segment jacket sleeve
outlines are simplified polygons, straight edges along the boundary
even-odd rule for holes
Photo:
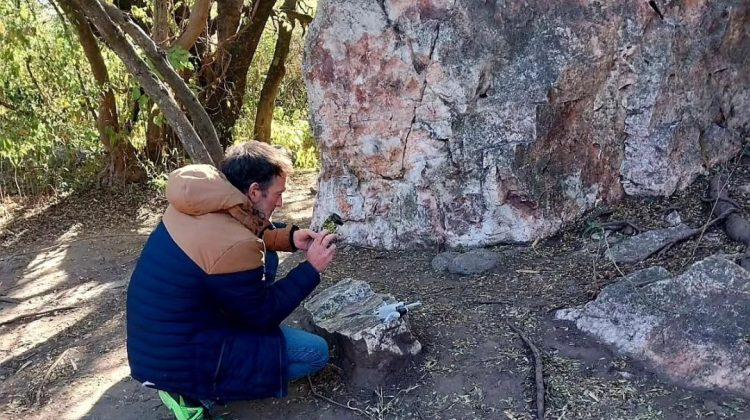
[[[274,223],[272,227],[270,227],[263,231],[262,238],[266,245],[267,249],[275,251],[293,252],[297,250],[294,244],[293,237],[295,231],[300,229],[295,225],[286,225],[279,223]]]
[[[263,282],[263,267],[238,273],[209,275],[207,281],[209,292],[223,310],[236,321],[252,328],[264,329],[278,326],[314,289],[320,283],[320,276],[316,269],[308,262],[303,262],[289,272],[287,276],[271,284]]]

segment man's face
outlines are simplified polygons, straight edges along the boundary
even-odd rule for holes
[[[263,213],[264,217],[269,220],[270,220],[273,213],[276,208],[281,208],[283,204],[283,192],[285,191],[286,175],[275,176],[270,185],[264,192],[258,183],[254,183],[251,185],[247,195],[255,208]]]

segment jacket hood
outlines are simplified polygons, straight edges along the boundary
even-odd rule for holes
[[[220,171],[211,165],[201,164],[196,164],[183,167],[172,172],[169,177],[166,189],[166,198],[175,209],[182,213],[194,216],[223,211],[238,206],[245,208],[250,208],[251,204],[248,198],[230,183]]]

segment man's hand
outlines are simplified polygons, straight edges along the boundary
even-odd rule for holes
[[[332,242],[336,240],[336,235],[320,232],[310,245],[307,251],[307,260],[320,274],[324,271],[330,263],[335,255],[336,245]]]
[[[294,245],[298,250],[307,251],[312,243],[317,238],[319,234],[309,229],[300,229],[295,231],[293,235],[293,239]]]

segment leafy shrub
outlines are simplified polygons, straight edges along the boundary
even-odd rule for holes
[[[295,166],[299,168],[309,169],[318,168],[318,151],[312,135],[311,129],[306,117],[306,112],[297,109],[288,114],[280,107],[274,108],[274,120],[272,134],[272,143],[286,147],[295,154]]]

